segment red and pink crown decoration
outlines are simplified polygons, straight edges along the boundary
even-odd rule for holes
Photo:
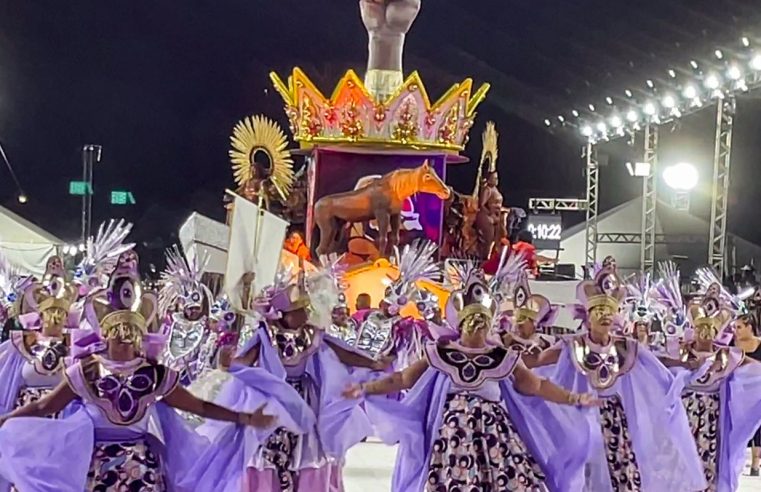
[[[475,109],[483,100],[489,88],[489,84],[483,84],[476,92],[472,92],[473,81],[469,78],[451,87],[442,97],[432,104],[418,72],[414,72],[386,99],[380,100],[371,94],[360,77],[352,70],[345,72],[329,99],[318,89],[301,69],[295,67],[286,84],[274,72],[270,75],[276,89],[284,100],[286,112],[294,138],[305,149],[319,144],[400,147],[415,149],[439,149],[449,152],[459,152],[464,148],[476,114]]]

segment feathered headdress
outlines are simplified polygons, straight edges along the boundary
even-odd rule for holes
[[[633,323],[643,323],[650,324],[661,311],[661,307],[656,299],[656,291],[651,279],[650,274],[644,274],[626,283],[627,294],[625,301],[629,320]]]
[[[310,299],[312,323],[320,327],[324,327],[330,324],[333,310],[339,307],[347,307],[344,291],[346,287],[344,280],[344,275],[346,271],[346,265],[343,261],[343,257],[336,254],[319,256],[320,268],[307,274],[305,284]]]
[[[724,287],[721,281],[713,270],[707,267],[703,267],[698,269],[695,274],[695,278],[698,282],[699,288],[698,294],[701,296],[708,296],[716,298],[721,302],[723,306],[730,310],[737,315],[742,314],[746,311],[744,304],[739,298]]]
[[[302,284],[302,278],[289,267],[279,269],[272,284],[263,288],[254,299],[252,307],[257,313],[266,319],[271,320],[276,320],[281,318],[283,313],[300,309],[306,308],[311,304],[306,290]]]
[[[526,268],[527,264],[525,255],[518,253],[510,253],[510,249],[505,245],[502,250],[499,263],[496,272],[491,278],[488,283],[490,290],[499,302],[513,295],[516,283],[526,276]]]
[[[390,307],[391,311],[397,312],[409,302],[416,288],[415,282],[424,279],[433,280],[440,275],[440,270],[433,257],[437,249],[435,244],[426,240],[417,239],[410,244],[405,245],[403,249],[396,247],[394,261],[399,270],[399,277],[386,288],[384,300]]]
[[[205,303],[211,303],[212,295],[207,286],[202,283],[201,278],[210,258],[206,252],[189,261],[176,244],[170,249],[166,253],[166,268],[161,275],[163,285],[159,294],[159,308],[162,315],[172,309],[174,305],[178,304],[181,310],[194,307],[201,308]]]
[[[85,255],[75,270],[73,282],[79,286],[80,296],[85,296],[90,293],[106,286],[109,277],[116,267],[119,256],[134,247],[134,243],[125,244],[124,241],[131,231],[132,223],[127,223],[123,220],[116,221],[112,219],[107,223],[102,223],[99,227],[97,236],[88,238],[86,245]]]
[[[654,286],[654,297],[661,307],[662,327],[664,334],[669,337],[682,337],[686,335],[688,338],[692,336],[692,331],[687,314],[687,310],[681,288],[680,273],[675,263],[671,262],[663,262],[659,264],[659,280]]]

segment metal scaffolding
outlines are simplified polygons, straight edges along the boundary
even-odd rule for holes
[[[732,96],[719,100],[717,107],[716,133],[715,144],[712,203],[709,242],[709,262],[721,279],[726,272],[725,267],[726,257],[727,207],[729,188],[732,136],[733,126],[736,109],[736,99]]]
[[[586,204],[585,243],[585,262],[587,266],[595,264],[597,257],[598,212],[598,186],[599,168],[596,145],[590,142],[584,149],[584,157],[586,161]]]
[[[587,209],[587,202],[585,199],[563,198],[530,198],[528,208],[533,211],[548,211],[552,212],[559,211],[582,211]]]
[[[648,175],[643,177],[643,194],[641,224],[640,261],[641,272],[652,273],[655,261],[656,208],[657,204],[657,189],[656,185],[657,167],[658,129],[657,125],[648,124],[645,128],[644,162],[649,165]]]

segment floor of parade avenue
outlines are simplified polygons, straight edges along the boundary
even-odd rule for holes
[[[352,448],[349,452],[347,459],[347,465],[344,471],[344,477],[345,491],[350,492],[358,491],[365,492],[388,492],[391,488],[391,478],[396,458],[396,447],[388,446],[378,442],[366,442]],[[741,478],[739,492],[757,492],[761,490],[761,477],[748,477],[748,467],[746,467]]]

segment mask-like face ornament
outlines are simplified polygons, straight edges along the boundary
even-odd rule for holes
[[[63,277],[65,273],[62,259],[57,256],[53,256],[48,259],[46,265],[46,269],[45,274],[54,276]]]
[[[225,297],[221,297],[212,304],[210,311],[210,318],[217,331],[228,331],[232,329],[237,317],[229,300]]]
[[[688,325],[688,319],[683,309],[673,311],[664,321],[663,326],[663,330],[666,336],[673,337],[682,336]]]
[[[407,294],[407,285],[402,283],[403,284],[392,284],[385,289],[385,297],[381,302],[381,306],[386,314],[390,316],[394,316],[398,315],[400,311],[409,301]]]

